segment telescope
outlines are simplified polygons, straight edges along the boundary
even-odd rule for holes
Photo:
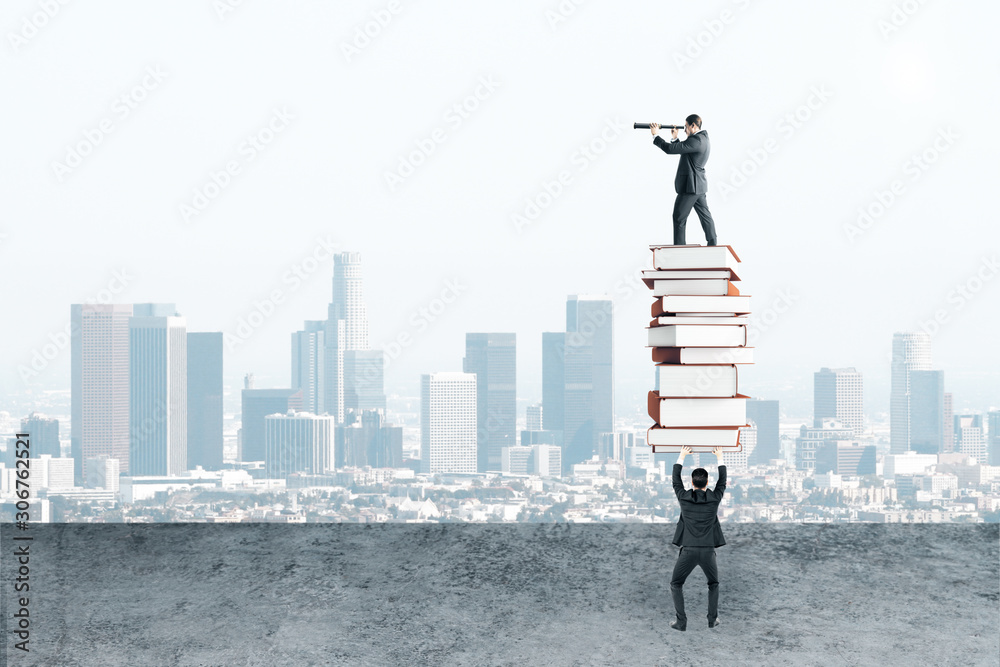
[[[658,126],[661,129],[674,130],[672,129],[683,130],[685,126],[679,125],[662,124]],[[634,123],[633,129],[650,129],[650,123]]]

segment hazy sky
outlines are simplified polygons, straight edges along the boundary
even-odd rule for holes
[[[541,332],[564,329],[566,294],[608,293],[615,297],[617,412],[641,410],[653,377],[645,335],[650,297],[635,275],[650,262],[649,243],[669,243],[676,157],[664,155],[632,121],[678,122],[698,112],[712,141],[709,201],[720,237],[743,258],[741,290],[753,296],[758,364],[740,376],[746,393],[809,407],[812,372],[823,366],[855,366],[864,373],[868,408],[887,410],[890,343],[894,331],[933,329],[933,355],[960,410],[999,404],[1000,228],[987,196],[998,182],[997,3],[791,2],[348,2],[74,2],[46,11],[38,1],[8,0],[0,13],[3,108],[0,263],[4,305],[2,393],[69,386],[69,348],[59,344],[71,303],[111,297],[118,302],[174,301],[192,331],[239,333],[240,319],[266,312],[225,357],[227,382],[252,369],[263,387],[289,383],[289,335],[307,319],[324,319],[333,276],[327,246],[362,251],[373,348],[408,340],[391,352],[387,389],[415,392],[420,373],[461,369],[465,332],[517,332],[519,398],[541,399]],[[17,371],[34,357],[38,371],[25,382]],[[687,242],[705,243],[692,215]]]

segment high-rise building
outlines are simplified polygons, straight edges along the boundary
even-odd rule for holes
[[[306,321],[303,330],[291,333],[291,388],[303,390],[303,410],[320,415],[326,411],[325,376],[325,339],[326,321]]]
[[[526,430],[531,431],[541,431],[543,428],[543,412],[542,403],[526,407]]]
[[[562,471],[562,447],[557,445],[541,444],[532,445],[533,453],[533,473],[545,477],[561,477]]]
[[[206,470],[222,470],[224,461],[223,414],[223,332],[188,332],[187,337],[187,412],[188,416],[187,437],[188,445],[187,450],[188,468],[193,469],[199,465]]]
[[[978,463],[982,464],[987,462],[987,449],[986,436],[984,432],[982,414],[963,414],[954,416],[954,428],[956,451],[974,457]]]
[[[749,399],[746,403],[747,420],[756,425],[756,445],[752,453],[748,454],[748,465],[765,464],[770,460],[782,458],[779,433],[779,401],[773,400]]]
[[[953,394],[946,392],[944,396],[944,452],[953,452],[955,448],[954,445],[954,424],[953,401]]]
[[[30,452],[34,458],[45,455],[56,457],[61,457],[61,450],[59,438],[59,423],[58,419],[46,417],[43,413],[32,412],[29,416],[21,420],[21,433],[29,434],[30,444]]]
[[[477,470],[481,472],[501,470],[501,450],[516,445],[516,337],[514,333],[466,333],[466,349],[463,365],[464,372],[477,375]]]
[[[872,475],[876,474],[876,449],[874,445],[866,445],[856,442],[833,440],[827,440],[817,451],[815,467],[815,473],[821,473],[832,472],[838,475],[849,475],[853,476]]]
[[[740,428],[739,438],[741,446],[741,450],[736,452],[723,452],[723,460],[728,470],[737,472],[746,471],[753,453],[757,447],[758,430],[755,424],[753,422],[747,427]]]
[[[815,470],[818,453],[828,441],[851,441],[853,437],[853,430],[834,420],[826,420],[821,424],[810,428],[804,425],[800,429],[800,435],[795,442],[795,467],[799,470],[810,471]]]
[[[302,390],[289,388],[267,389],[257,389],[248,387],[243,389],[242,395],[241,426],[241,446],[238,460],[245,462],[265,460],[265,416],[275,414],[285,414],[290,410],[302,410]]]
[[[345,350],[343,362],[345,383],[344,390],[344,411],[386,410],[386,395],[384,389],[384,352],[380,350]]]
[[[285,414],[271,414],[264,417],[265,445],[265,474],[271,478],[282,478],[294,473],[321,474],[333,470],[334,448],[333,430],[334,426],[334,419],[327,415],[319,416],[306,412],[297,412],[290,410]]]
[[[863,385],[862,374],[854,368],[841,368],[837,369],[823,368],[814,374],[814,425],[822,424],[824,419],[835,419],[851,429],[856,437],[862,435],[864,428],[863,405]]]
[[[543,332],[543,425],[545,430],[563,432],[562,462],[566,471],[575,463],[590,459],[599,449],[601,434],[614,432],[613,321],[613,303],[608,297],[569,295],[566,306],[566,333]]]
[[[87,473],[87,477],[85,486],[88,488],[101,488],[118,493],[119,489],[119,463],[117,459],[112,458],[102,455],[88,460],[86,465]]]
[[[542,344],[543,382],[542,417],[544,430],[562,432],[564,428],[565,400],[565,377],[564,354],[566,333],[562,332],[543,332],[542,337]]]
[[[130,437],[129,476],[151,476],[178,475],[187,469],[187,336],[185,319],[177,315],[174,304],[135,304],[129,323],[129,424]]]
[[[924,454],[937,454],[945,451],[945,407],[944,372],[940,370],[915,370],[910,372],[910,450]]]
[[[501,453],[501,470],[504,475],[529,475],[532,471],[533,448],[529,446],[507,446],[502,448]]]
[[[452,473],[477,473],[477,410],[476,375],[468,373],[441,372],[421,375],[421,473],[447,472]]]
[[[990,410],[987,415],[988,419],[987,462],[988,465],[995,466],[1000,466],[1000,410]]]
[[[345,423],[337,425],[335,431],[335,465],[338,469],[347,466],[362,467],[366,466],[377,467],[403,467],[402,442],[402,427],[385,423],[384,411],[377,409],[368,409],[361,411],[349,410],[345,416]]]
[[[85,460],[102,454],[119,460],[122,473],[129,474],[129,323],[133,311],[132,304],[72,304],[71,310],[71,449],[74,460],[74,477],[76,484],[82,486],[85,479]]]
[[[364,395],[370,393],[376,376],[371,376],[371,367],[364,363],[354,363],[353,370],[362,372],[362,376],[357,379],[349,373],[345,374],[346,351],[370,351],[367,312],[363,292],[363,279],[360,252],[344,252],[334,255],[334,272],[332,284],[332,298],[328,308],[328,315],[324,334],[325,412],[335,417],[338,423],[344,421],[344,412],[348,407],[347,394]],[[366,398],[353,409],[368,409],[362,404],[371,400]]]
[[[910,372],[917,370],[931,370],[930,336],[925,333],[894,333],[892,345],[890,415],[890,452],[894,454],[901,453],[911,450],[910,433],[911,407]]]
[[[36,457],[32,457],[30,461],[31,483],[35,489],[45,489],[51,491],[67,490],[74,487],[74,461],[68,458],[54,457],[46,454]]]

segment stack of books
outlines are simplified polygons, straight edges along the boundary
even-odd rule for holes
[[[687,445],[695,452],[722,448],[729,451],[740,451],[739,429],[746,426],[746,397],[738,391],[738,365],[753,363],[753,347],[747,347],[747,323],[749,312],[749,295],[742,295],[737,287],[739,258],[730,246],[658,246],[649,246],[653,253],[653,269],[643,271],[643,280],[653,293],[652,320],[648,329],[648,342],[655,365],[655,389],[648,394],[648,413],[656,424],[647,430],[647,443],[654,453],[679,451]]]

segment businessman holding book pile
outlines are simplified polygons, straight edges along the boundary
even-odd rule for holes
[[[673,212],[673,245],[686,245],[685,229],[687,219],[693,207],[698,216],[706,237],[707,245],[712,246],[718,244],[714,221],[708,207],[707,196],[708,189],[705,168],[710,152],[710,142],[707,132],[701,129],[702,121],[698,115],[691,114],[685,120],[684,130],[687,136],[682,142],[677,139],[678,129],[671,125],[671,139],[669,143],[657,134],[660,127],[658,123],[650,123],[649,128],[654,138],[654,144],[669,154],[676,154],[680,156],[674,184],[677,195],[675,201]]]
[[[708,490],[708,473],[703,467],[692,470],[692,489],[686,489],[680,477],[685,456],[693,451],[691,447],[683,447],[672,472],[673,487],[681,509],[681,514],[672,543],[681,547],[670,582],[677,620],[669,622],[670,627],[685,632],[687,622],[682,588],[687,578],[696,566],[700,566],[706,576],[709,590],[708,601],[708,627],[714,628],[719,626],[718,612],[719,582],[715,548],[726,544],[718,517],[718,508],[726,489],[726,467],[723,463],[723,450],[717,447],[713,451],[718,460],[718,480],[714,489]]]

